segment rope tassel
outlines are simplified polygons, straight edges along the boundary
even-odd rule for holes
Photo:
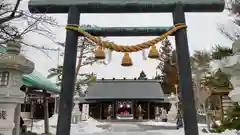
[[[131,59],[129,55],[129,53],[124,53],[124,54],[121,65],[125,67],[132,66],[133,64]]]
[[[105,54],[102,48],[102,47],[99,46],[96,50],[95,53],[95,58],[99,60],[101,60],[105,59]]]
[[[111,62],[112,58],[112,50],[108,49],[108,62]]]
[[[143,60],[147,60],[146,52],[143,48],[142,52]]]
[[[157,50],[155,45],[153,45],[150,50],[148,56],[150,58],[154,59],[159,58],[159,54],[158,50]]]

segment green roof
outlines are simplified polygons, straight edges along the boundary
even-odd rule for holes
[[[55,93],[60,93],[60,89],[56,86],[57,85],[53,83],[45,77],[40,73],[38,71],[34,70],[31,74],[26,74],[22,76],[23,81],[23,85],[30,87],[34,87],[34,88],[47,90],[47,91]],[[2,53],[6,51],[6,47],[0,45],[0,53]]]
[[[0,53],[6,52],[6,47],[5,47],[1,45],[0,46]]]
[[[57,88],[56,84],[53,83],[45,77],[40,73],[38,71],[34,70],[32,73],[23,75],[22,77],[23,81],[23,85],[36,88],[47,90],[47,91],[55,93],[60,93],[60,90]]]

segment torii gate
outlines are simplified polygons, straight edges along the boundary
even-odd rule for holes
[[[31,13],[68,13],[68,24],[74,24],[79,25],[80,13],[150,13],[171,12],[173,15],[173,24],[185,24],[185,12],[221,12],[224,8],[224,0],[30,0],[29,5],[29,9]],[[179,75],[181,96],[182,96],[183,112],[185,135],[198,135],[198,131],[196,113],[192,84],[192,77],[189,58],[189,51],[187,39],[187,34],[185,29],[181,29],[174,33],[176,45],[177,58]],[[58,123],[57,130],[57,135],[69,135],[70,129],[72,105],[73,101],[74,81],[77,50],[77,41],[79,33],[71,30],[67,30],[64,62],[62,87],[61,91]],[[165,27],[160,27],[151,29],[147,28],[113,28],[89,28],[85,30],[96,36],[158,36],[167,30]]]

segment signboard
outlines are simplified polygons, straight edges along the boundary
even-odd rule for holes
[[[82,107],[81,120],[88,120],[89,114],[89,104],[83,104]]]

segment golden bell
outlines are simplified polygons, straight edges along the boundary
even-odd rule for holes
[[[129,53],[124,53],[124,54],[121,65],[127,67],[128,66],[132,66],[133,64],[131,59],[129,55]]]
[[[95,53],[95,58],[100,60],[105,59],[105,54],[102,48],[102,47],[99,46],[96,50]]]
[[[154,59],[159,58],[159,54],[158,50],[157,50],[155,45],[153,46],[152,46],[149,52],[148,57]]]

